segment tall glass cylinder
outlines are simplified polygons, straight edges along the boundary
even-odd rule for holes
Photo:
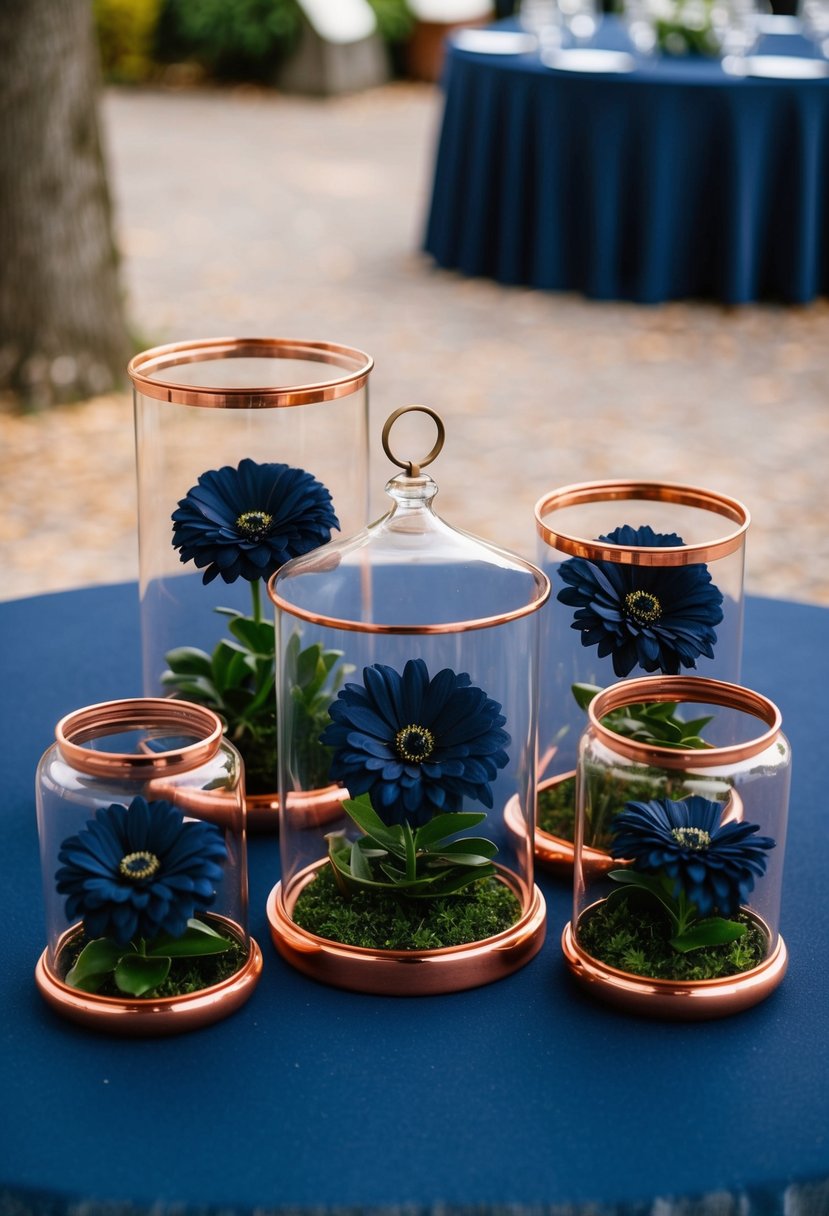
[[[219,713],[245,760],[251,820],[276,823],[276,767],[273,698],[273,643],[264,583],[285,561],[367,522],[367,381],[373,362],[364,352],[330,343],[258,338],[205,340],[159,347],[136,356],[128,367],[134,386],[137,458],[141,617],[144,693],[165,693],[205,704]]]
[[[233,1011],[250,994],[262,968],[261,950],[249,935],[243,770],[239,754],[223,736],[222,723],[211,710],[182,701],[148,698],[103,703],[72,712],[56,725],[56,741],[46,752],[37,770],[36,797],[48,942],[35,974],[43,997],[63,1015],[80,1022],[119,1033],[155,1034],[190,1029]]]
[[[750,516],[741,502],[726,495],[694,486],[644,481],[620,480],[567,485],[541,498],[536,507],[539,564],[552,580],[552,595],[543,612],[539,722],[539,790],[537,848],[539,859],[555,868],[571,867],[574,814],[573,781],[578,741],[586,722],[585,707],[593,694],[620,679],[653,674],[694,674],[738,683],[742,654],[744,547]]]
[[[588,708],[589,724],[581,738],[578,763],[573,921],[566,928],[562,944],[573,974],[597,995],[637,1012],[677,1018],[709,1017],[734,1012],[765,997],[784,978],[787,956],[779,926],[792,757],[777,708],[762,695],[734,684],[703,678],[678,676],[644,678],[618,683],[600,693]],[[730,743],[693,748],[674,748],[624,737],[610,724],[633,705],[655,707],[674,703],[710,737],[731,739]]]

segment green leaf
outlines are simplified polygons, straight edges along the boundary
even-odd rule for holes
[[[437,815],[415,832],[415,843],[418,850],[427,848],[434,843],[444,840],[457,833],[478,825],[486,819],[486,814],[477,812],[456,812]]]
[[[679,952],[686,953],[699,948],[724,944],[737,940],[747,932],[747,925],[718,917],[713,917],[695,922],[681,936],[672,938],[670,942],[671,947]]]
[[[122,946],[108,938],[99,938],[88,943],[83,949],[65,978],[65,982],[70,986],[85,991],[95,991],[109,974],[114,971],[119,959],[132,948],[128,946]]]
[[[388,827],[380,818],[372,806],[368,795],[363,795],[356,799],[347,799],[343,801],[343,808],[361,830],[398,857],[405,859],[406,854],[401,827]]]
[[[351,845],[350,862],[350,870],[352,877],[357,879],[372,880],[373,876],[371,868],[367,859],[359,842],[357,842]]]
[[[162,983],[169,971],[171,962],[169,957],[147,957],[133,952],[120,958],[115,970],[115,982],[121,992],[137,997],[142,996]]]
[[[574,683],[571,688],[574,698],[581,709],[586,710],[589,704],[601,690],[600,686],[584,683]]]
[[[497,855],[498,847],[494,842],[482,837],[464,837],[457,840],[443,845],[430,851],[430,855],[447,855],[451,856],[462,853],[475,853],[489,859]]]
[[[186,932],[176,938],[166,935],[158,935],[147,948],[147,957],[193,957],[223,953],[231,947],[232,943],[224,936],[202,921],[190,918]]]
[[[250,653],[267,658],[273,658],[275,651],[275,636],[273,624],[266,622],[257,622],[247,617],[238,617],[231,621],[228,627],[230,632]]]
[[[471,866],[476,866],[478,867],[490,864],[488,857],[477,853],[454,852],[450,855],[446,856],[442,853],[434,854],[434,862],[430,854],[430,865],[444,861],[452,865],[457,865],[466,867]]]
[[[164,672],[161,677],[161,683],[166,686],[175,688],[193,700],[203,704],[214,706],[221,706],[223,702],[220,694],[210,679],[199,676],[180,676],[172,672]]]
[[[305,688],[310,685],[316,676],[322,650],[322,646],[317,643],[300,652],[296,666],[296,681],[300,688]]]
[[[636,871],[627,869],[621,869],[608,872],[609,878],[631,890],[641,891],[652,896],[658,900],[668,913],[674,925],[678,925],[678,917],[676,904],[664,885],[662,879]]]
[[[165,660],[173,673],[190,675],[211,677],[212,672],[210,656],[204,651],[193,647],[181,647],[170,650],[165,656]]]

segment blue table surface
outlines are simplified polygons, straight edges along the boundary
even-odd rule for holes
[[[61,714],[86,703],[140,693],[137,591],[130,584],[1,603],[3,735],[6,924],[0,949],[3,981],[0,1201],[6,1211],[64,1211],[77,1199],[155,1209],[324,1210],[336,1207],[422,1211],[533,1209],[593,1203],[639,1213],[655,1198],[722,1194],[719,1213],[791,1213],[790,1183],[817,1183],[829,1179],[829,915],[824,868],[829,837],[819,762],[826,754],[826,729],[818,711],[829,680],[829,610],[762,599],[747,601],[744,680],[779,703],[795,756],[782,925],[792,960],[784,984],[767,1002],[733,1019],[690,1025],[641,1021],[594,1002],[570,986],[558,942],[571,905],[568,886],[539,875],[550,913],[547,943],[532,964],[506,981],[460,994],[420,999],[379,998],[325,988],[287,967],[270,944],[263,905],[280,869],[276,839],[255,837],[250,844],[252,930],[266,954],[263,979],[249,1003],[233,1018],[188,1036],[152,1041],[100,1037],[60,1019],[39,999],[32,971],[45,942],[34,808],[34,771]]]

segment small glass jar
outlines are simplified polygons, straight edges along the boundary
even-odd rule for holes
[[[578,740],[586,723],[585,706],[591,694],[621,679],[653,674],[696,674],[735,683],[739,681],[742,653],[744,546],[750,515],[741,502],[720,493],[692,486],[646,481],[620,480],[567,485],[543,497],[535,507],[539,564],[552,581],[552,596],[542,615],[539,727],[539,790],[536,841],[537,859],[551,868],[570,873],[573,858],[574,778]]]
[[[246,764],[246,793],[252,826],[276,827],[276,773],[272,634],[264,585],[281,563],[326,541],[336,530],[352,531],[367,521],[367,442],[368,378],[374,361],[362,351],[331,343],[258,338],[195,341],[154,348],[136,356],[129,365],[135,402],[143,685],[145,696],[172,695],[207,705],[219,713]]]
[[[35,970],[41,995],[62,1015],[93,1027],[126,1034],[164,1034],[201,1026],[233,1012],[247,999],[261,974],[262,952],[249,934],[243,766],[238,752],[225,739],[220,718],[207,708],[181,701],[148,698],[108,702],[73,711],[56,725],[56,741],[45,753],[37,770],[36,799],[48,944]],[[179,975],[188,966],[206,981],[201,989]]]
[[[268,913],[275,946],[291,964],[327,983],[365,991],[422,994],[472,987],[503,977],[532,958],[544,941],[545,903],[533,880],[532,821],[534,797],[538,611],[550,592],[547,578],[531,564],[448,526],[432,509],[437,485],[422,469],[441,449],[444,428],[433,411],[410,407],[430,415],[438,426],[438,443],[418,462],[398,460],[389,447],[388,434],[400,411],[385,424],[384,446],[391,460],[405,470],[386,485],[392,509],[377,522],[349,539],[337,540],[284,566],[272,579],[280,673],[278,684],[281,882],[270,894]],[[474,910],[474,928],[458,924],[463,909]],[[453,923],[446,934],[438,923],[442,915]]]
[[[740,686],[704,678],[679,676],[642,678],[618,683],[600,693],[589,706],[589,724],[581,739],[578,762],[573,921],[565,929],[562,947],[573,974],[596,995],[635,1012],[669,1018],[705,1018],[736,1012],[766,997],[784,977],[788,957],[779,929],[791,762],[791,756],[778,709],[764,696]],[[672,748],[633,740],[612,730],[613,715],[634,705],[656,706],[675,702],[684,718],[708,719],[703,730],[710,740],[731,740],[695,748]]]

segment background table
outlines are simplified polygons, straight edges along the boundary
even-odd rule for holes
[[[265,951],[264,977],[249,1003],[233,1018],[185,1037],[151,1041],[102,1038],[60,1019],[42,1002],[34,986],[33,967],[45,943],[34,809],[34,768],[61,714],[92,701],[139,694],[137,590],[119,586],[0,604],[4,793],[0,804],[5,918],[2,946],[0,1209],[4,1214],[130,1212],[266,1212],[391,1209],[405,1216],[434,1211],[568,1213],[594,1200],[593,1216],[612,1210],[644,1216],[654,1196],[710,1196],[698,1206],[677,1205],[683,1216],[806,1216],[829,1205],[829,924],[825,706],[829,610],[762,600],[747,602],[745,679],[779,703],[795,756],[782,926],[792,957],[788,977],[770,1000],[737,1018],[705,1024],[663,1024],[636,1020],[592,1001],[570,985],[557,943],[571,903],[567,886],[541,876],[550,914],[547,944],[531,964],[508,980],[477,990],[435,998],[378,998],[325,988],[283,965],[269,941],[263,904],[278,874],[278,845],[271,837],[250,841],[252,930]]]
[[[829,291],[829,79],[788,80],[729,77],[718,61],[692,57],[640,59],[636,71],[617,75],[559,71],[543,66],[537,54],[507,55],[474,53],[449,44],[445,70],[445,105],[424,247],[441,266],[511,284],[579,291],[595,298],[655,302],[686,297],[712,297],[731,304],[767,298],[803,303]],[[813,50],[803,38],[778,36],[764,39],[759,49],[784,56]],[[616,48],[626,41],[618,19],[605,18],[596,41]],[[495,28],[518,28],[508,21]]]

